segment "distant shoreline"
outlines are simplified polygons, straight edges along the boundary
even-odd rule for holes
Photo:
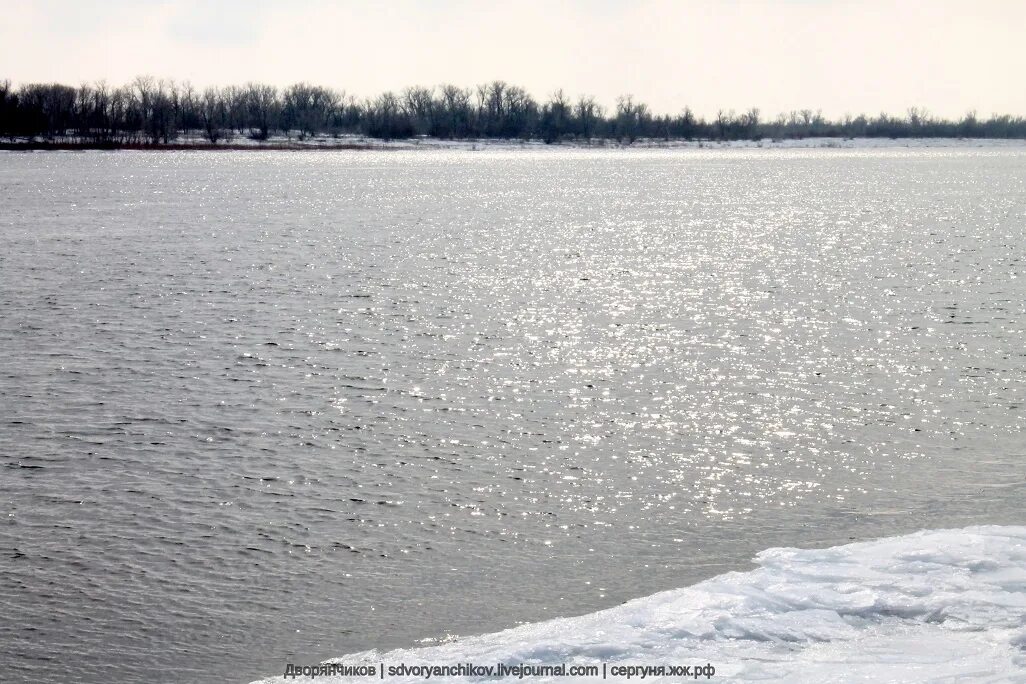
[[[77,140],[14,140],[0,141],[0,150],[29,152],[40,151],[134,151],[157,152],[198,151],[333,151],[463,150],[468,151],[501,150],[604,150],[642,150],[651,149],[674,150],[701,149],[864,149],[906,147],[924,148],[1009,147],[1026,147],[1026,138],[969,138],[953,137],[897,138],[864,137],[860,138],[812,137],[792,139],[724,140],[686,140],[638,139],[632,142],[621,142],[614,139],[595,139],[547,143],[541,140],[416,138],[385,140],[356,136],[333,137],[321,136],[301,140],[282,137],[261,141],[247,139],[214,143],[198,137],[182,139],[167,143],[118,143]]]
[[[179,151],[275,151],[340,150],[402,149],[397,147],[376,146],[372,144],[354,143],[342,143],[333,145],[323,144],[305,144],[300,142],[284,143],[263,143],[253,144],[233,143],[185,142],[161,144],[137,143],[54,142],[43,141],[34,142],[0,142],[0,150],[11,151],[145,151],[156,152]]]

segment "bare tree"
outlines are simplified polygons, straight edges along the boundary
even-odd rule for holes
[[[578,98],[574,111],[577,122],[577,128],[580,135],[587,139],[589,139],[595,135],[597,125],[603,114],[602,108],[592,96],[582,95]]]
[[[543,108],[539,126],[541,137],[547,142],[553,142],[571,133],[573,122],[573,111],[571,102],[562,89],[557,89]]]
[[[225,134],[225,129],[228,125],[229,118],[228,107],[222,91],[216,88],[210,87],[204,90],[201,101],[200,114],[205,137],[212,143],[217,143]]]
[[[643,127],[649,117],[647,105],[636,102],[630,93],[617,97],[616,133],[617,137],[632,142],[641,134]]]
[[[472,92],[468,89],[463,88],[450,84],[445,84],[439,87],[440,93],[438,105],[439,115],[436,119],[436,134],[442,137],[463,137],[469,134],[472,114],[471,105]]]
[[[252,137],[259,140],[266,140],[269,136],[270,131],[276,122],[280,107],[277,88],[269,85],[254,83],[248,83],[245,90],[245,98],[249,119],[249,124]]]
[[[432,89],[416,86],[407,88],[402,92],[402,103],[416,135],[425,135],[432,131],[434,127],[435,104]]]

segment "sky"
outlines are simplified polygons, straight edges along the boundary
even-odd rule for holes
[[[885,111],[901,115],[914,106],[939,116],[956,117],[968,112],[1026,114],[1026,50],[1023,46],[1026,10],[1025,0],[863,0],[506,0],[392,0],[379,2],[344,0],[5,0],[0,27],[0,78],[19,83],[46,81],[126,83],[141,74],[187,81],[198,87],[257,81],[283,86],[300,80],[333,87],[361,97],[414,85],[456,84],[468,87],[498,78],[522,86],[541,100],[560,87],[573,96],[588,93],[609,107],[619,95],[629,93],[658,113],[676,113],[688,106],[701,115],[760,107],[764,117],[803,108],[820,109],[828,116]]]

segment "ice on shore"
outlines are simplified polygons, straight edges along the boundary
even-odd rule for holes
[[[335,136],[323,134],[300,139],[295,133],[291,136],[273,135],[265,140],[257,140],[241,135],[212,144],[199,133],[184,133],[171,142],[168,149],[194,148],[207,150],[215,149],[292,150],[336,149],[385,150],[507,151],[514,150],[691,150],[762,149],[771,150],[794,149],[856,149],[927,148],[1026,148],[1026,140],[1011,138],[865,138],[815,137],[798,139],[716,140],[651,139],[641,138],[631,143],[601,138],[560,142],[549,144],[537,139],[441,139],[422,136],[408,139],[386,140],[353,134]],[[45,142],[34,138],[16,137],[9,142],[24,144]],[[65,144],[76,144],[84,142],[74,136],[67,136],[53,142]]]
[[[823,549],[771,549],[758,554],[754,571],[726,573],[690,587],[651,595],[610,609],[578,617],[552,620],[426,648],[352,654],[332,662],[396,665],[472,663],[476,665],[587,663],[658,665],[693,665],[711,663],[715,668],[714,681],[863,682],[1026,682],[1026,527],[985,527],[931,531]],[[384,677],[388,682],[439,681],[436,677]],[[366,679],[319,678],[313,681],[370,681]],[[681,677],[648,678],[644,681],[681,681]],[[567,681],[571,678],[535,678],[530,681]],[[479,681],[483,679],[440,679],[444,681]]]

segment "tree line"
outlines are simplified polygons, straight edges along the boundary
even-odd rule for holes
[[[447,84],[435,87],[412,87],[362,100],[345,92],[301,82],[284,88],[258,83],[199,90],[187,83],[142,76],[123,86],[112,87],[103,82],[75,87],[56,83],[30,83],[14,87],[10,81],[0,81],[0,138],[74,142],[102,145],[170,144],[182,136],[201,136],[211,143],[228,142],[240,136],[263,141],[276,134],[302,140],[317,135],[361,135],[384,140],[425,136],[447,139],[487,138],[536,139],[553,142],[604,138],[630,142],[639,138],[696,140],[793,139],[812,137],[947,137],[1026,138],[1026,118],[998,114],[984,119],[971,112],[958,120],[945,120],[913,107],[904,115],[848,116],[829,121],[820,111],[798,110],[764,119],[756,107],[743,112],[721,111],[708,121],[686,108],[676,115],[657,115],[630,95],[622,95],[609,111],[590,96],[571,97],[559,89],[541,103],[523,88],[498,80],[472,88]]]

